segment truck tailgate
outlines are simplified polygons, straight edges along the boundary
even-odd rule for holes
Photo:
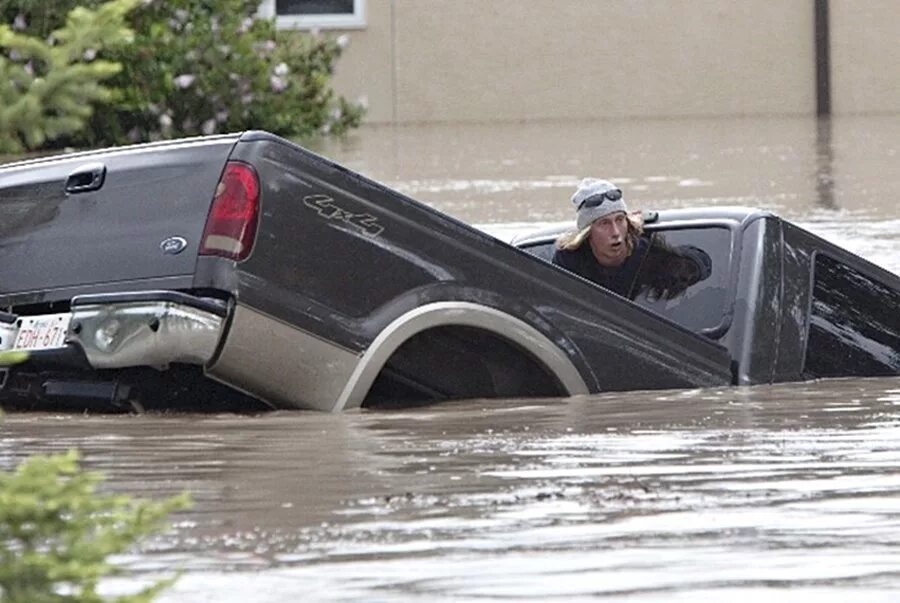
[[[36,292],[121,281],[192,274],[195,269],[199,242],[218,180],[238,136],[217,137],[77,154],[28,161],[0,167],[0,295]]]

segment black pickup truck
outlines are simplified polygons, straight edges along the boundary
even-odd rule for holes
[[[700,247],[712,260],[706,277],[669,301],[637,292],[628,300],[548,263],[555,233],[541,233],[511,245],[264,131],[44,157],[0,166],[0,403],[10,407],[41,403],[118,408],[211,403],[233,395],[236,404],[335,411],[369,405],[480,397],[564,396],[603,391],[754,384],[827,377],[900,375],[900,278],[772,214],[751,209],[717,208],[649,214],[645,235]]]

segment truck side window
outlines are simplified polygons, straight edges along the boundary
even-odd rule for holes
[[[873,376],[897,375],[900,371],[900,318],[897,313],[900,306],[900,292],[869,277],[832,257],[819,253],[815,255],[813,295],[805,360],[804,374],[808,377]]]
[[[653,277],[644,271],[657,268],[646,262],[637,278],[638,287],[632,297],[636,303],[695,332],[713,332],[723,325],[729,300],[728,285],[731,271],[732,239],[731,231],[724,227],[704,227],[655,231],[654,236],[662,236],[670,247],[698,250],[708,257],[709,264],[701,277],[690,279],[685,288],[670,299],[662,298],[651,288],[641,287],[640,283],[652,282]]]

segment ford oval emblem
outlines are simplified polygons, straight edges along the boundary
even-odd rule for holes
[[[160,247],[163,253],[173,255],[181,253],[187,247],[187,241],[184,237],[174,236],[165,239],[160,243]]]

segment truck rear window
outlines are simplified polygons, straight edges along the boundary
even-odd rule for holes
[[[875,376],[894,375],[900,372],[900,321],[897,316],[900,305],[900,292],[827,255],[818,252],[815,257],[813,295],[804,371],[807,377]]]

